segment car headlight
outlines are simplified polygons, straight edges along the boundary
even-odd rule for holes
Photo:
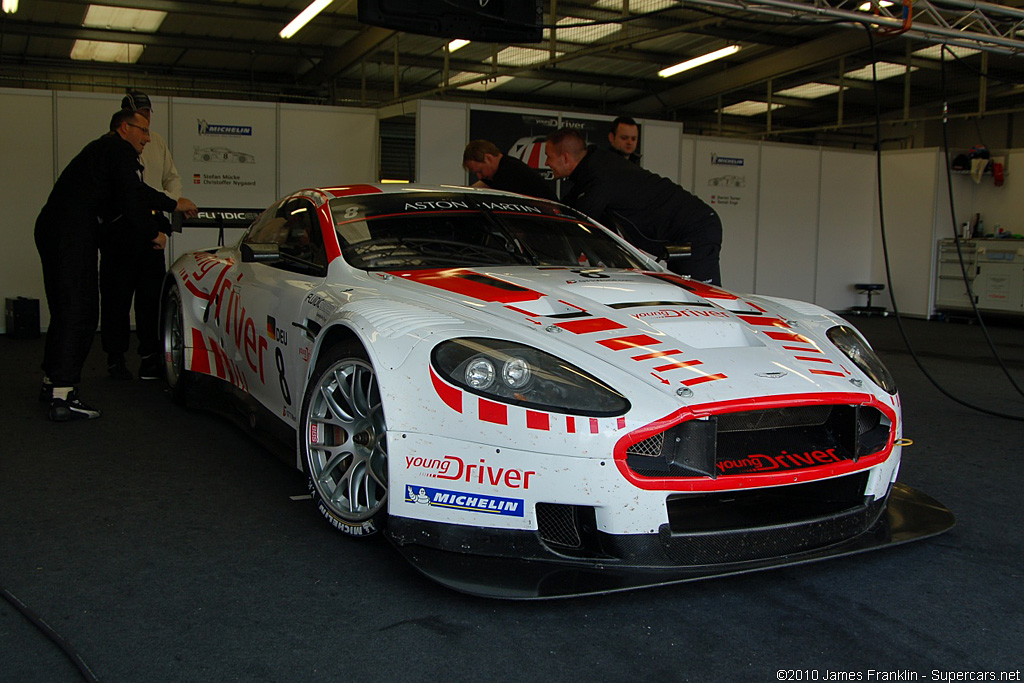
[[[891,395],[895,395],[897,391],[895,380],[881,361],[866,342],[853,328],[841,325],[829,329],[826,334],[831,341],[863,372],[877,385]]]
[[[534,348],[513,342],[486,338],[460,338],[443,342],[435,347],[432,353],[432,365],[440,375],[452,383],[472,393],[497,401],[547,411],[597,417],[621,415],[629,410],[631,404],[624,396],[590,374],[559,358]]]

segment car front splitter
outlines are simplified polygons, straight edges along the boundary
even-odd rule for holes
[[[400,553],[420,572],[447,587],[463,593],[490,598],[517,600],[553,599],[603,594],[729,576],[782,567],[790,567],[869,551],[935,536],[953,527],[956,521],[953,513],[936,500],[908,486],[898,483],[893,486],[884,512],[877,523],[868,531],[844,542],[819,549],[753,561],[713,565],[661,567],[613,566],[596,562],[530,560],[465,554],[412,543],[394,544]]]

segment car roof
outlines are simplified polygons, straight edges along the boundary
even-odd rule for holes
[[[313,187],[289,193],[288,197],[303,196],[311,197],[316,196],[328,200],[337,198],[383,194],[407,194],[411,195],[448,194],[454,192],[529,199],[533,201],[550,201],[504,191],[487,188],[477,188],[460,185],[392,184],[372,183],[361,183],[359,184]]]

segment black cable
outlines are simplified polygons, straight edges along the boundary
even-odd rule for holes
[[[99,683],[99,679],[73,647],[59,634],[15,596],[0,585],[0,595],[16,609],[50,640],[57,645],[60,649],[74,665],[84,680],[94,683]]]
[[[980,407],[965,401],[952,394],[939,384],[926,368],[911,343],[903,325],[892,283],[892,277],[886,232],[883,199],[881,140],[881,105],[876,72],[876,47],[871,25],[864,22],[862,25],[868,33],[872,60],[872,77],[875,111],[876,147],[876,176],[879,207],[879,216],[881,237],[886,278],[895,318],[903,341],[916,365],[932,385],[942,394],[960,405],[979,412],[997,417],[1019,421],[1024,421],[1024,416],[1012,415]]]
[[[950,213],[954,239],[963,280],[967,290],[973,313],[981,329],[994,358],[998,363],[1004,374],[1018,393],[1024,396],[1024,392],[1014,379],[997,350],[977,305],[972,286],[968,277],[961,247],[961,240],[957,233],[955,204],[953,192],[948,133],[948,119],[946,115],[946,105],[944,104],[944,114],[942,122],[943,146]],[[940,68],[943,99],[944,103],[947,99],[946,68],[945,59],[942,59]],[[948,47],[944,45],[942,51],[944,55]]]

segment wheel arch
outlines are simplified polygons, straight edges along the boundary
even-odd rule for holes
[[[319,336],[309,363],[306,380],[308,382],[322,357],[332,349],[341,344],[351,344],[358,343],[370,357],[371,361],[374,360],[371,347],[358,332],[355,328],[339,321],[324,329]]]

